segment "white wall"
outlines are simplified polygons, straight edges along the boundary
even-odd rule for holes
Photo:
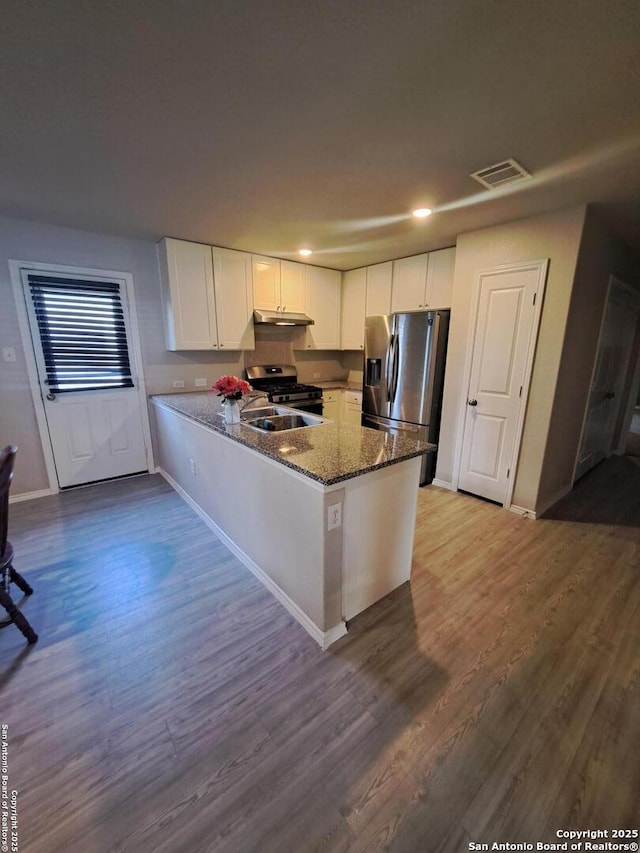
[[[156,255],[154,243],[0,218],[0,347],[14,347],[18,356],[15,364],[0,362],[0,446],[15,442],[19,449],[12,495],[45,489],[49,486],[29,385],[8,264],[9,259],[128,272],[133,275],[135,296],[140,328],[144,372],[148,393],[171,391],[173,378],[182,378],[191,383],[197,376],[205,376],[212,381],[225,372],[238,372],[244,366],[241,353],[230,355],[238,357],[230,361],[229,356],[216,353],[172,353],[165,350]]]
[[[537,511],[544,511],[572,486],[573,471],[581,440],[584,416],[588,401],[593,367],[597,352],[601,322],[606,303],[609,280],[612,275],[634,287],[640,286],[638,261],[624,245],[610,234],[606,225],[593,210],[588,209],[577,260],[574,286],[569,309],[551,416],[547,434],[542,473],[537,501]]]
[[[148,394],[171,392],[173,380],[185,380],[185,390],[194,389],[195,378],[206,378],[208,385],[225,373],[240,375],[245,366],[245,354],[241,352],[170,352],[165,349],[160,291],[155,244],[150,241],[135,240],[4,218],[0,218],[0,347],[13,347],[18,355],[15,363],[0,362],[0,446],[15,442],[19,449],[12,495],[47,489],[49,485],[29,385],[9,271],[8,260],[19,260],[127,272],[132,274],[140,332],[144,375]],[[321,379],[341,378],[347,374],[353,353],[294,352],[290,340],[283,338],[273,346],[261,343],[260,334],[256,353],[246,353],[246,363],[289,362],[298,365],[300,378],[310,382],[317,372]]]
[[[580,240],[586,211],[585,206],[551,214],[513,222],[458,236],[453,289],[451,323],[436,478],[453,483],[455,468],[455,451],[462,399],[464,366],[468,341],[471,334],[471,295],[478,271],[509,263],[549,258],[549,271],[520,453],[513,496],[513,504],[535,511],[544,455],[573,284]]]

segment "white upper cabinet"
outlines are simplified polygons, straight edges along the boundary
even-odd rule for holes
[[[393,261],[392,312],[447,308],[451,306],[451,297],[455,259],[455,247]]]
[[[391,309],[393,262],[389,261],[364,268],[349,271],[343,274],[342,283],[342,308],[341,349],[346,350],[364,350],[364,332],[366,316],[389,314]]]
[[[427,253],[393,261],[392,306],[392,312],[398,312],[424,309],[428,259]]]
[[[281,277],[280,310],[295,313],[309,313],[306,297],[307,274],[311,268],[301,263],[281,260]]]
[[[280,260],[264,256],[252,255],[252,272],[254,307],[266,310],[281,310],[281,296],[280,292],[281,282],[281,275]]]
[[[306,327],[304,331],[303,340],[299,345],[307,349],[330,350],[340,349],[341,274],[334,270],[312,266],[306,266],[306,313],[314,320],[314,324]]]
[[[253,318],[252,269],[251,258],[247,253],[214,247],[212,251],[213,257],[214,281],[219,349],[254,349],[255,345]]]
[[[245,253],[215,248],[202,244],[166,238],[157,244],[162,292],[167,350],[230,350],[251,349],[255,347],[252,320],[251,256]]]
[[[365,311],[366,307],[367,272],[366,268],[361,268],[342,273],[342,287],[341,350],[364,350]]]
[[[252,260],[254,307],[261,309],[275,311],[284,311],[296,313],[306,313],[306,265],[299,263],[262,256],[253,255]]]
[[[447,308],[451,307],[456,248],[453,247],[429,253],[425,300],[427,309]]]
[[[211,246],[166,238],[157,245],[161,283],[167,350],[207,350],[216,349],[218,344],[213,270]]]
[[[367,266],[366,293],[366,316],[373,316],[390,314],[391,309],[392,281],[393,261]]]

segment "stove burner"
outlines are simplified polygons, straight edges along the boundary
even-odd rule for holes
[[[322,401],[322,389],[316,386],[297,382],[297,373],[295,367],[291,365],[273,365],[262,367],[250,367],[246,370],[247,378],[254,389],[267,394],[270,401],[275,403],[302,402],[312,401],[316,404]]]
[[[267,390],[271,394],[287,394],[303,392],[307,392],[322,391],[315,386],[299,383],[286,384],[278,383],[273,385],[267,385],[263,386],[263,390]]]

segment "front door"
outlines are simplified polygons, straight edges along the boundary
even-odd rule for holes
[[[23,285],[40,386],[59,484],[61,488],[147,471],[148,465],[138,391],[129,348],[130,335],[126,296],[123,282],[52,274],[23,270]]]
[[[469,383],[466,402],[459,488],[500,503],[506,503],[521,431],[523,413],[547,265],[546,261],[511,266],[480,273],[479,288]]]
[[[611,286],[602,325],[598,350],[574,480],[581,476],[611,454],[615,428],[622,401],[622,395],[636,333],[637,315],[629,301],[625,288],[613,282]]]

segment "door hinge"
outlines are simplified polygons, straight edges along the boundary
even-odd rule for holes
[[[537,292],[533,294],[533,305],[535,305],[536,304]]]
[[[506,473],[507,480],[510,476],[510,469],[511,468],[507,469],[507,475]]]
[[[520,386],[519,393],[519,397],[521,398],[522,396],[523,386]]]

